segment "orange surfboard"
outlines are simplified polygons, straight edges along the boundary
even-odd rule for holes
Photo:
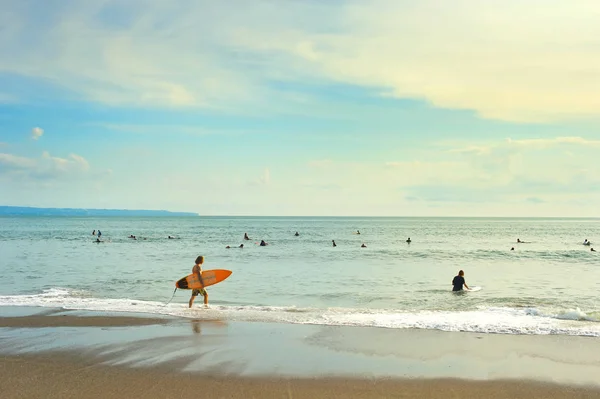
[[[207,270],[202,272],[202,277],[204,285],[200,282],[197,275],[193,273],[181,279],[176,282],[176,287],[182,289],[198,289],[216,284],[224,280],[229,277],[233,272],[229,270],[219,269],[215,269],[213,270]]]

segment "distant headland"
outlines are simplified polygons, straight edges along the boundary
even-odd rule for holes
[[[47,208],[27,207],[5,206],[0,206],[0,215],[9,216],[103,216],[189,216],[200,216],[196,213],[186,212],[172,212],[164,210],[136,210],[114,209],[94,209],[72,208]]]

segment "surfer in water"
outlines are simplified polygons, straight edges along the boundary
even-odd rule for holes
[[[468,290],[469,288],[465,281],[464,276],[464,271],[460,270],[457,276],[456,275],[452,281],[453,289],[452,291],[462,291],[463,289],[463,284]]]
[[[204,306],[208,305],[208,294],[205,288],[198,289],[193,289],[189,303],[189,308],[192,308],[193,303],[195,299],[199,294],[203,295],[204,299]],[[197,274],[200,282],[204,285],[202,277],[202,265],[204,262],[204,256],[198,256],[193,267],[192,272],[193,273]]]
[[[93,230],[92,235],[96,236],[94,235],[96,235],[96,230]]]
[[[361,246],[361,248],[367,248],[367,246],[363,243]]]
[[[268,244],[263,240],[262,239],[259,245],[262,246],[267,246]]]
[[[299,234],[297,231],[295,234],[296,237],[300,235]]]
[[[332,246],[335,247],[337,246],[334,240],[332,240]]]
[[[410,244],[412,241],[410,237],[405,241]]]
[[[244,240],[250,240],[247,234],[248,233],[244,233]]]
[[[593,248],[592,247],[590,251],[592,252],[596,252],[597,251]]]

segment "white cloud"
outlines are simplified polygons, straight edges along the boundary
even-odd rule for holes
[[[269,87],[272,81],[318,84],[336,82],[367,87],[390,96],[425,100],[438,107],[473,110],[483,117],[515,121],[547,121],[594,117],[600,113],[600,52],[598,48],[600,3],[595,0],[532,2],[505,0],[500,4],[476,0],[458,0],[446,3],[435,0],[424,0],[409,4],[395,0],[324,2],[204,1],[177,3],[137,1],[120,2],[107,0],[102,2],[68,2],[55,9],[11,3],[6,4],[0,51],[11,56],[0,58],[0,71],[45,79],[66,87],[85,99],[109,104],[169,107],[203,107],[247,112],[254,108],[270,109],[297,102],[298,97]],[[31,27],[34,14],[43,11],[49,23]]]
[[[33,140],[37,140],[43,135],[44,131],[42,128],[38,127],[34,127],[31,131],[31,135]]]
[[[29,178],[44,180],[51,180],[63,178],[70,178],[84,176],[90,169],[89,162],[82,156],[75,154],[71,154],[66,158],[52,156],[45,150],[40,158],[34,158],[22,157],[4,153],[0,153],[0,174],[11,176],[18,179]]]
[[[0,167],[4,167],[4,169],[27,169],[35,167],[36,161],[29,158],[17,156],[10,154],[4,153],[0,153]],[[0,172],[3,170],[0,168]]]

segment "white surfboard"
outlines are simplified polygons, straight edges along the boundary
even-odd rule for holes
[[[466,290],[467,291],[476,292],[474,291],[479,291],[483,288],[479,286],[471,286],[470,289]]]

